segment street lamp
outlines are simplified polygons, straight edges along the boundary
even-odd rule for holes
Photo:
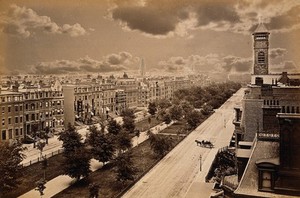
[[[202,155],[200,153],[199,163],[200,161],[200,171],[202,171]]]

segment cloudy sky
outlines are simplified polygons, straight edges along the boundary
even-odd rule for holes
[[[261,20],[271,32],[270,45],[270,72],[279,72],[283,70],[291,72],[300,72],[300,56],[298,56],[300,48],[300,0],[168,0],[88,0],[84,2],[77,0],[56,0],[44,2],[31,0],[13,1],[0,0],[0,74],[34,73],[39,74],[56,74],[90,72],[99,73],[137,71],[143,57],[148,73],[189,74],[194,72],[223,75],[241,73],[250,73],[252,65],[252,33]]]

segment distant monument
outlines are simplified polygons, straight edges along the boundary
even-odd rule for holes
[[[141,61],[140,70],[140,74],[143,78],[145,76],[146,72],[145,71],[145,67],[144,60],[142,57]]]

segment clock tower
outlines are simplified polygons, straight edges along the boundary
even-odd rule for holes
[[[266,75],[269,73],[268,70],[268,61],[269,41],[269,34],[270,34],[266,28],[263,23],[260,23],[252,35],[253,35],[254,43],[254,67],[253,74],[256,75]]]

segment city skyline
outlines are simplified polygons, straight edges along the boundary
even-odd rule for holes
[[[44,74],[55,74],[82,73],[138,72],[143,57],[149,74],[192,74],[194,68],[196,72],[225,77],[230,74],[251,73],[253,55],[252,51],[253,47],[251,34],[261,20],[271,33],[270,58],[270,72],[279,72],[283,70],[290,72],[300,72],[298,64],[300,60],[298,56],[300,25],[296,18],[299,18],[300,2],[296,1],[238,1],[197,1],[189,0],[181,2],[173,1],[139,1],[135,0],[127,1],[104,1],[100,3],[92,0],[84,2],[70,0],[63,3],[58,1],[45,2],[41,5],[38,1],[31,0],[27,1],[13,1],[7,2],[1,1],[0,16],[1,30],[0,34],[1,46],[0,65],[2,74],[17,74],[21,73]]]

